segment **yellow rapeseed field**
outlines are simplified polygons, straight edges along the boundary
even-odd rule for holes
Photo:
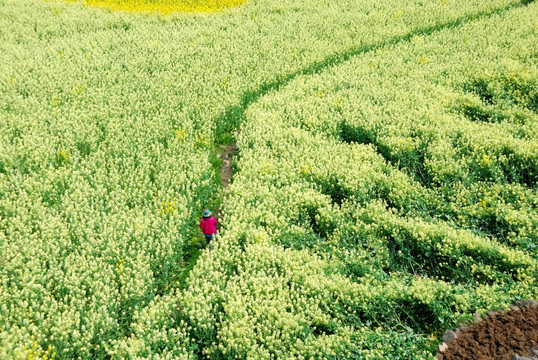
[[[0,360],[141,359],[291,359],[432,360],[445,331],[523,299],[538,299],[538,69],[536,40],[538,1],[520,7],[521,0],[99,0],[0,0]],[[209,245],[198,224],[208,207],[222,225]],[[222,150],[233,144],[232,159]],[[224,186],[222,169],[231,180]]]
[[[87,5],[132,12],[151,12],[165,14],[184,12],[215,12],[230,7],[234,7],[246,1],[244,0],[84,0],[83,2]],[[76,2],[80,0],[66,0],[70,2]]]

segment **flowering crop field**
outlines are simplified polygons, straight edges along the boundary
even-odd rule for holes
[[[522,298],[538,298],[538,3],[503,0],[256,0],[228,2],[0,0],[0,359],[144,358],[169,359],[431,359],[443,331],[471,318],[472,314],[502,307]],[[200,236],[197,226],[202,209],[222,202],[222,227],[212,251],[204,250],[191,272],[185,258]],[[221,190],[215,167],[217,145],[235,140],[240,149],[231,186]]]
[[[91,6],[95,6],[109,9],[132,12],[150,12],[168,15],[167,14],[183,12],[213,12],[241,4],[245,0],[206,0],[202,1],[196,0],[183,0],[179,1],[175,0],[85,0],[84,4]],[[76,2],[80,0],[67,0],[72,2]]]

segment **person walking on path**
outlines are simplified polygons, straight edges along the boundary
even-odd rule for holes
[[[211,216],[211,213],[209,209],[205,209],[203,213],[203,218],[201,219],[200,226],[204,235],[207,244],[213,239],[216,232],[216,226],[218,222],[215,218]]]

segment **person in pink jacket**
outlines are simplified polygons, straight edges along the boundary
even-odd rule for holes
[[[211,216],[211,212],[207,209],[203,211],[203,218],[201,219],[200,226],[205,237],[207,243],[208,243],[213,239],[216,232],[216,226],[218,222],[215,218]]]

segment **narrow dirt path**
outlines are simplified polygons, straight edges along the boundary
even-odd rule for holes
[[[239,150],[238,146],[234,143],[230,145],[222,145],[221,148],[224,152],[220,155],[223,161],[221,169],[221,184],[223,188],[227,188],[230,185],[233,173],[232,170],[232,158]]]
[[[193,225],[191,238],[199,239],[186,247],[183,262],[184,269],[159,293],[167,293],[174,286],[178,284],[180,288],[184,288],[188,277],[191,271],[194,267],[205,248],[212,250],[214,244],[206,244],[202,239],[203,237],[197,225]],[[233,157],[239,152],[239,148],[234,141],[230,144],[217,146],[216,149],[217,152],[216,157],[221,160],[220,164],[220,169],[214,169],[219,172],[220,180],[220,186],[222,190],[226,189],[231,183],[233,175]],[[221,225],[223,213],[219,205],[215,205],[211,210],[215,218],[218,222],[217,227],[217,232],[221,232]],[[216,203],[219,204],[221,201],[217,200]],[[216,192],[221,194],[221,191]]]
[[[239,133],[239,129],[247,109],[265,95],[272,91],[277,91],[286,86],[300,76],[319,74],[332,67],[337,66],[355,57],[378,50],[387,46],[394,45],[408,41],[415,36],[427,36],[439,31],[457,27],[465,23],[486,17],[498,15],[520,5],[516,2],[501,8],[470,14],[444,23],[413,30],[406,34],[400,35],[371,44],[362,44],[331,55],[304,68],[277,78],[278,80],[270,81],[262,84],[256,88],[245,93],[237,104],[228,108],[222,115],[216,118],[217,134],[221,134],[222,138],[228,140],[235,139],[235,135]],[[233,156],[240,150],[234,141],[227,145],[221,144],[216,148],[222,150],[216,155],[222,159],[220,171],[220,186],[225,190],[231,183],[233,175]],[[201,249],[197,248],[187,262],[187,269],[182,275],[183,281],[188,275],[200,254]],[[217,231],[220,232],[223,213],[218,205],[212,211],[218,222]]]
[[[222,161],[220,172],[220,178],[221,186],[223,190],[227,188],[230,184],[232,180],[233,174],[233,157],[238,153],[239,149],[235,142],[228,145],[220,145],[221,152],[217,155]],[[217,208],[214,211],[215,217],[218,222],[217,228],[220,233],[221,223],[223,214],[221,208]]]

